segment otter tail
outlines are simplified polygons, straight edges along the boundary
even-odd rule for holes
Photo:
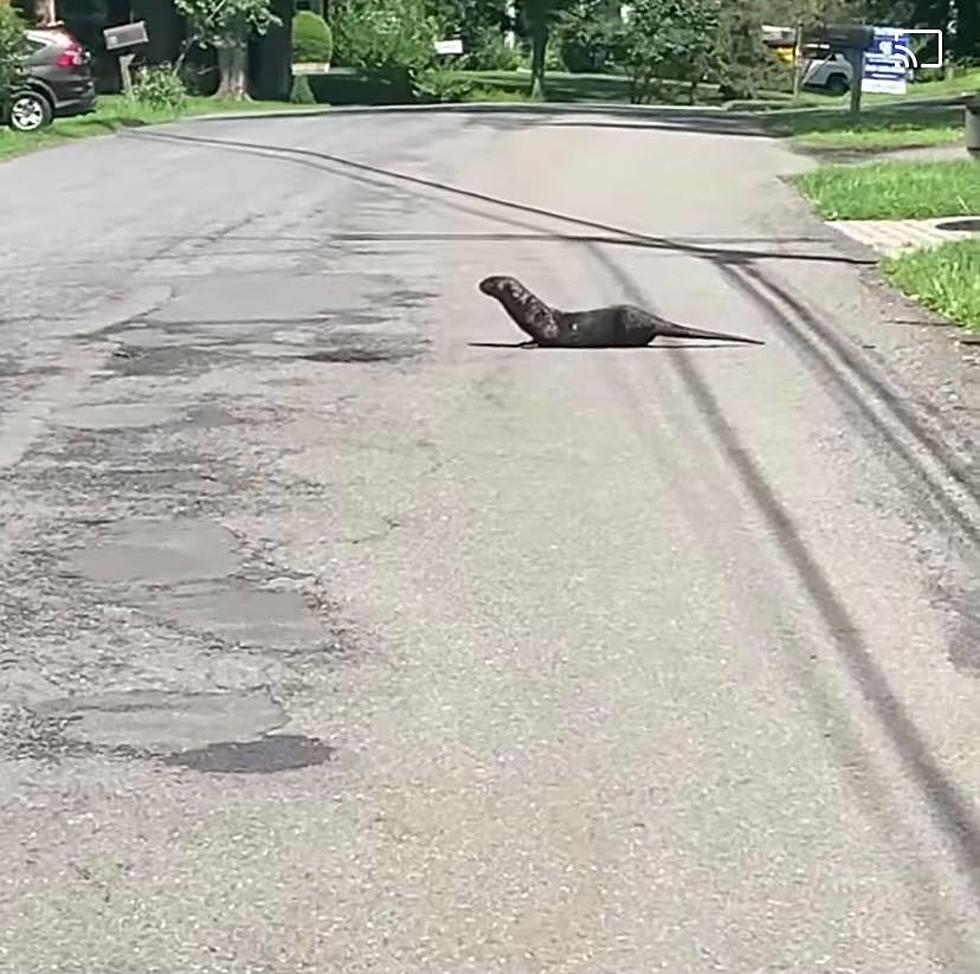
[[[724,333],[692,328],[663,319],[658,319],[656,337],[668,337],[727,341],[750,344],[763,345],[763,341],[751,338]]]

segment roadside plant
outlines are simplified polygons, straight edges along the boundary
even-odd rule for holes
[[[294,63],[329,63],[333,55],[333,39],[329,24],[320,16],[311,10],[300,10],[294,15],[292,25],[292,58]]]
[[[22,74],[22,60],[26,52],[26,42],[24,31],[27,26],[13,7],[0,3],[0,120],[6,118],[14,88]]]
[[[133,90],[134,99],[141,104],[156,110],[169,111],[177,115],[185,108],[187,100],[187,92],[183,82],[175,70],[169,65],[160,65],[142,68],[134,79]]]
[[[438,38],[439,22],[427,12],[425,0],[343,0],[332,15],[335,54],[338,65],[368,69],[403,69],[412,73],[419,72],[433,65],[435,58],[435,42]]]

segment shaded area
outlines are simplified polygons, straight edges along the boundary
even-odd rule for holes
[[[257,155],[308,166],[383,189],[392,189],[388,180],[395,180],[525,213],[586,227],[612,235],[622,245],[660,249],[729,262],[741,262],[759,259],[808,260],[850,264],[871,265],[878,261],[835,254],[797,254],[780,251],[719,247],[686,242],[682,239],[650,235],[568,215],[431,180],[315,151],[256,143],[156,132],[131,137],[190,143],[230,151],[253,152]],[[380,176],[381,180],[349,174],[348,169]],[[320,160],[336,165],[339,169],[323,166],[308,160]],[[467,213],[465,207],[448,203]]]

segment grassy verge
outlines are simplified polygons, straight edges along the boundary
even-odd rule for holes
[[[795,177],[794,182],[824,219],[892,219],[933,218],[980,214],[980,165],[969,159],[961,161],[926,163],[896,162],[856,166],[840,165],[826,166]]]
[[[916,106],[899,104],[866,108],[857,122],[852,122],[843,108],[786,111],[760,116],[761,122],[774,136],[791,137],[797,145],[813,149],[873,152],[954,144],[963,139],[964,109],[959,105]]]
[[[280,110],[301,110],[302,106],[276,102],[245,102],[225,101],[201,97],[190,98],[180,116],[170,111],[152,109],[132,102],[123,96],[104,95],[99,97],[96,111],[88,115],[55,120],[52,125],[41,131],[32,133],[18,133],[0,126],[0,159],[96,135],[104,135],[123,128],[174,121],[179,117],[190,117],[214,113]]]
[[[963,138],[964,110],[961,104],[926,104],[931,100],[962,98],[980,90],[980,71],[972,71],[951,79],[914,83],[905,96],[865,95],[862,100],[862,113],[858,122],[851,122],[847,112],[849,96],[836,98],[805,96],[793,109],[770,112],[760,117],[760,121],[775,136],[790,137],[800,146],[814,150],[872,152],[956,144]]]
[[[916,251],[885,260],[881,266],[885,276],[906,295],[954,322],[980,332],[980,240],[952,241],[937,247]]]
[[[592,103],[629,104],[629,81],[623,74],[610,74],[568,73],[548,71],[545,78],[546,101],[560,103]],[[527,71],[466,71],[454,72],[455,76],[471,82],[476,88],[471,100],[527,100],[531,74]],[[665,80],[657,86],[655,105],[686,105],[690,103],[690,90],[687,84]],[[701,85],[697,91],[695,104],[720,104],[721,100],[716,85]]]

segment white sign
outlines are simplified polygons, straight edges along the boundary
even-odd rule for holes
[[[452,40],[436,41],[435,46],[436,53],[441,55],[454,54],[463,54],[463,45],[461,39],[450,39]]]
[[[915,57],[910,48],[908,32],[899,28],[875,27],[874,39],[870,48],[864,52],[864,63],[861,85],[862,92],[871,93],[906,94],[908,75],[916,65]]]

